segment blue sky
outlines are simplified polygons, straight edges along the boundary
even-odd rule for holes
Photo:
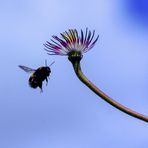
[[[18,0],[6,0],[0,2],[0,50],[1,83],[0,104],[0,147],[5,148],[50,148],[96,148],[100,147],[107,148],[147,148],[148,144],[148,124],[133,118],[119,111],[108,104],[94,94],[77,79],[72,68],[71,64],[66,57],[52,56],[48,56],[43,49],[43,43],[51,38],[53,34],[57,35],[62,32],[70,28],[83,29],[87,27],[92,30],[95,29],[100,38],[92,50],[84,55],[82,62],[82,69],[89,79],[110,96],[124,105],[148,116],[148,63],[148,29],[147,24],[148,8],[148,1],[142,0],[140,5],[140,0],[85,0],[78,1],[58,0],[28,0],[24,1]],[[17,66],[21,64],[34,68],[44,65],[45,58],[50,63],[55,60],[55,64],[51,67],[52,73],[47,87],[43,86],[43,93],[38,89],[34,90],[28,86],[28,81],[29,75],[22,71]],[[141,5],[146,7],[136,7]]]

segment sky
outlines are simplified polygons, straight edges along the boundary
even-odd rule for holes
[[[43,43],[50,39],[52,35],[57,35],[71,28],[75,28],[79,31],[87,27],[91,30],[95,29],[96,33],[100,35],[99,39],[95,46],[88,52],[84,55],[81,63],[82,69],[86,76],[103,91],[120,103],[134,110],[143,114],[148,115],[148,44],[148,4],[147,0],[78,0],[26,0],[24,1],[20,0],[0,0],[0,53],[1,81],[0,92],[0,147],[5,148],[96,148],[100,147],[105,148],[148,148],[148,124],[144,122],[129,116],[116,109],[97,96],[83,84],[79,81],[74,72],[71,64],[65,56],[48,56],[44,50]],[[37,68],[44,65],[46,58],[49,64],[55,60],[55,64],[51,67],[51,73],[48,85],[43,84],[43,93],[38,89],[33,89],[29,87],[28,82],[30,75],[18,68],[18,65],[24,65],[33,68]]]

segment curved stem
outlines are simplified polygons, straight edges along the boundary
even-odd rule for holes
[[[128,108],[122,105],[111,98],[103,92],[98,88],[90,81],[87,78],[83,73],[81,70],[80,62],[78,61],[74,61],[76,62],[72,62],[74,70],[78,78],[88,87],[96,94],[102,98],[104,100],[110,104],[114,107],[127,114],[133,117],[137,118],[146,122],[148,122],[148,116],[143,115]]]

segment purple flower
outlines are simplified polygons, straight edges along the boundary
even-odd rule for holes
[[[69,30],[62,33],[61,32],[61,37],[55,36],[53,34],[52,38],[53,37],[50,42],[48,41],[44,44],[45,48],[45,49],[49,55],[69,55],[72,51],[79,52],[82,54],[90,50],[94,46],[97,41],[99,37],[99,34],[94,40],[95,30],[92,31],[92,32],[86,28],[85,34],[82,29],[79,35],[78,32],[76,29],[69,29]]]

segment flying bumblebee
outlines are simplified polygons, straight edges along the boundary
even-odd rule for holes
[[[43,91],[42,88],[42,84],[45,79],[47,84],[48,82],[48,78],[51,72],[50,66],[55,63],[53,62],[48,66],[47,67],[47,63],[45,60],[45,66],[40,67],[37,69],[33,69],[25,66],[19,65],[19,67],[23,70],[28,73],[32,73],[28,81],[30,86],[30,87],[35,88],[39,87],[41,89],[41,93]]]

